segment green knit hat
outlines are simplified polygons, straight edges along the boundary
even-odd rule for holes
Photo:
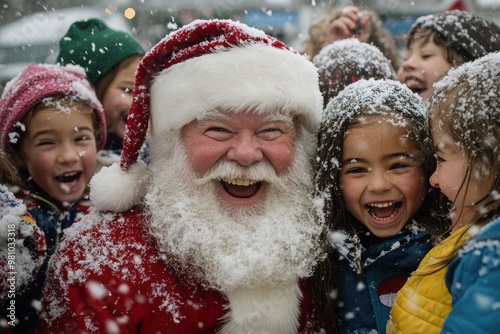
[[[134,55],[144,56],[145,50],[137,40],[129,34],[123,31],[114,30],[108,27],[105,23],[98,19],[93,18],[91,19],[74,22],[70,27],[66,35],[61,38],[60,43],[60,50],[56,61],[61,64],[74,64],[82,66],[85,70],[89,81],[94,84],[110,71],[124,59]]]

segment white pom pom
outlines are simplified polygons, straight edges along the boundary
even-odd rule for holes
[[[104,167],[97,173],[93,177],[90,182],[90,198],[93,205],[100,211],[107,211],[120,212],[125,211],[140,203],[145,193],[145,186],[146,164],[140,160],[129,168],[126,172],[121,169],[118,163],[114,163],[108,167]]]

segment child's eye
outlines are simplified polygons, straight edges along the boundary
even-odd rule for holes
[[[39,141],[37,144],[37,146],[44,146],[53,144],[53,142],[49,140],[41,140],[43,141]]]
[[[353,168],[349,168],[345,169],[345,174],[357,174],[366,172],[366,169],[361,167],[351,167]]]
[[[437,153],[436,152],[433,156],[434,158],[438,163],[444,161],[444,159]]]
[[[90,137],[86,135],[82,135],[84,136],[80,136],[76,138],[76,141],[85,141],[90,139]]]
[[[391,166],[391,169],[399,169],[408,168],[412,166],[410,164],[402,163],[396,163]]]
[[[130,88],[125,88],[123,89],[124,93],[128,93],[126,94],[132,93],[132,89]]]
[[[415,153],[413,154],[403,154],[399,155],[396,159],[391,162],[389,169],[394,170],[400,169],[411,168],[418,165],[419,161],[417,157],[420,153]]]

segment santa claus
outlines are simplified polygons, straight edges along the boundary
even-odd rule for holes
[[[311,198],[313,157],[316,145],[314,134],[322,112],[322,100],[315,67],[308,60],[277,40],[256,29],[228,20],[197,20],[168,35],[146,54],[136,72],[133,103],[129,115],[121,163],[102,170],[91,180],[91,198],[95,206],[92,212],[68,230],[51,263],[42,303],[40,332],[135,333],[307,333],[316,331],[308,290],[303,282],[322,254],[318,243],[323,225],[314,219],[315,206]],[[147,137],[151,162],[146,166],[137,156]]]

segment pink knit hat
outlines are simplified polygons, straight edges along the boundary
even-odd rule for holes
[[[197,20],[171,33],[146,53],[136,71],[132,105],[129,112],[120,166],[114,165],[102,169],[91,181],[91,200],[98,209],[105,211],[124,211],[139,203],[144,194],[143,183],[145,166],[138,160],[139,152],[145,141],[147,130],[151,132],[153,138],[159,134],[181,128],[207,111],[223,108],[237,111],[252,107],[262,113],[278,109],[301,116],[301,124],[310,131],[315,131],[320,121],[322,109],[322,98],[319,88],[317,70],[309,60],[288,47],[283,43],[259,30],[231,20]],[[109,196],[118,193],[122,196]]]
[[[0,103],[0,132],[1,148],[4,150],[12,143],[18,140],[20,134],[16,132],[16,124],[22,120],[26,114],[45,98],[57,95],[73,96],[83,101],[93,108],[96,114],[99,125],[98,138],[98,148],[103,149],[106,139],[106,125],[103,107],[97,98],[93,89],[86,77],[84,69],[78,66],[72,65],[63,66],[46,64],[32,64],[27,67],[17,76],[6,84]]]

